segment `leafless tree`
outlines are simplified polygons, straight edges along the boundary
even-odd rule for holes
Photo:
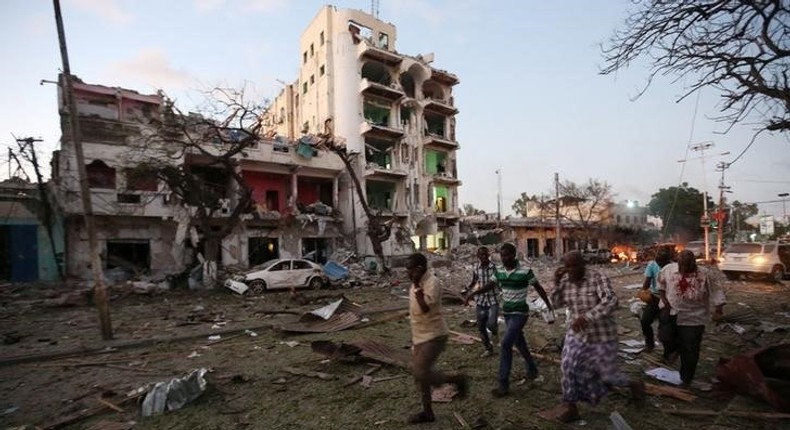
[[[663,75],[674,75],[688,83],[680,100],[705,87],[716,88],[722,95],[721,116],[716,119],[729,123],[728,129],[752,115],[764,117],[761,130],[787,132],[790,128],[790,88],[788,84],[788,71],[790,65],[790,4],[785,0],[686,0],[668,1],[634,0],[635,9],[603,47],[604,66],[601,73],[611,74],[627,67],[640,57],[648,60],[652,65],[647,84],[640,94],[645,92],[654,78]]]
[[[577,184],[571,181],[565,181],[559,184],[559,193],[563,209],[562,216],[577,227],[581,240],[585,243],[594,237],[599,230],[604,226],[609,219],[613,195],[609,184],[596,179],[589,179],[585,184]]]
[[[393,220],[382,221],[379,213],[375,214],[368,204],[360,181],[357,175],[354,164],[357,157],[353,154],[348,152],[343,139],[334,135],[332,119],[327,119],[324,124],[324,133],[319,135],[321,141],[317,146],[325,149],[336,154],[344,164],[349,175],[354,185],[356,193],[367,219],[367,226],[366,230],[368,237],[371,242],[377,261],[377,270],[381,273],[388,272],[382,244],[391,237]]]
[[[189,216],[190,227],[196,227],[204,244],[205,260],[203,282],[208,288],[215,285],[217,276],[216,269],[222,240],[240,224],[243,214],[250,209],[252,201],[251,189],[245,183],[238,167],[239,158],[246,157],[245,150],[259,142],[262,115],[266,106],[245,100],[244,89],[215,88],[204,93],[205,101],[198,114],[181,112],[171,99],[166,97],[161,121],[154,123],[146,137],[146,144],[135,170],[137,174],[153,174],[164,183]]]

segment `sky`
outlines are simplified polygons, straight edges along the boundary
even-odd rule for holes
[[[497,210],[498,170],[501,176],[502,211],[506,216],[522,191],[531,195],[551,192],[555,173],[562,179],[582,183],[592,178],[611,184],[617,202],[631,200],[645,206],[656,191],[683,183],[717,197],[721,174],[714,169],[718,162],[729,162],[745,150],[759,124],[755,118],[724,133],[728,125],[714,120],[719,113],[720,94],[709,88],[678,102],[686,83],[669,76],[654,81],[644,95],[636,97],[646,83],[648,64],[639,62],[611,77],[598,74],[602,65],[601,46],[629,13],[631,0],[496,1],[478,0],[380,0],[379,18],[397,25],[397,51],[411,55],[435,53],[434,67],[454,72],[461,80],[454,90],[457,118],[458,161],[459,201],[493,213]],[[285,83],[298,78],[300,34],[325,3],[309,0],[61,0],[72,73],[88,83],[129,88],[148,94],[161,88],[184,107],[199,99],[197,91],[218,85],[245,86],[260,99],[273,99]],[[10,162],[7,147],[16,148],[14,137],[40,137],[38,156],[47,163],[60,138],[56,86],[41,80],[55,81],[61,67],[52,1],[42,0],[5,0],[0,3],[0,89],[0,181],[15,173],[16,163]],[[762,134],[725,173],[725,185],[730,187],[729,199],[759,203],[760,213],[783,216],[783,203],[777,194],[790,192],[790,136]],[[370,0],[336,0],[336,7],[370,11]],[[714,143],[705,153],[687,149],[701,143]]]

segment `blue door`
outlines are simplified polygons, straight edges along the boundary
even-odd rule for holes
[[[37,247],[38,243],[38,225],[10,225],[9,230],[8,241],[6,245],[11,262],[10,266],[10,282],[29,282],[38,280],[38,251]]]

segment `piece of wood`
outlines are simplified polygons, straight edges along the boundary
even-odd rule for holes
[[[42,425],[40,428],[44,430],[52,430],[60,428],[79,422],[97,415],[106,411],[108,407],[104,403],[97,406],[85,409]],[[135,401],[144,395],[146,393],[138,393],[125,398],[115,404],[117,406],[126,404]]]
[[[390,380],[402,378],[406,376],[404,373],[400,375],[389,376],[387,377],[373,378],[372,382],[374,383],[387,381]]]
[[[561,364],[561,359],[559,359],[542,354],[538,353],[531,353],[531,355],[535,358],[542,360],[551,362],[557,364]]]
[[[354,384],[359,381],[363,379],[364,376],[368,376],[382,368],[382,365],[377,363],[371,365],[372,367],[366,371],[363,375],[359,375],[352,378],[347,381],[344,385],[346,387]]]
[[[774,419],[790,419],[790,413],[765,412],[743,411],[722,410],[724,411],[702,410],[665,410],[668,414],[679,415],[706,416],[717,416],[721,415],[745,418]]]
[[[463,428],[468,428],[469,426],[468,422],[467,422],[459,412],[453,412],[453,414],[455,418],[461,426]]]
[[[124,412],[124,409],[123,409],[117,405],[100,397],[96,397],[96,401],[101,404],[115,411],[120,413]]]
[[[449,330],[449,333],[456,335],[456,336],[468,338],[472,339],[478,342],[482,342],[482,340],[480,337],[461,332],[456,331],[452,330]]]
[[[693,402],[697,397],[689,392],[689,391],[678,388],[660,385],[645,383],[645,390],[646,394],[672,397],[684,401],[689,402]]]
[[[282,371],[295,375],[312,377],[317,378],[323,380],[333,380],[337,378],[335,375],[327,374],[329,373],[311,371],[303,369],[296,368],[290,367],[284,367]]]

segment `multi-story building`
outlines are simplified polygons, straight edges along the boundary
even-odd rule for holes
[[[300,70],[297,81],[285,87],[273,103],[266,123],[269,135],[278,135],[295,141],[303,135],[323,133],[324,121],[331,118],[335,137],[344,140],[348,152],[354,156],[356,177],[360,178],[367,203],[385,221],[393,223],[393,235],[383,246],[386,255],[397,255],[411,252],[413,247],[430,250],[449,248],[458,244],[458,188],[461,184],[457,176],[455,118],[457,111],[452,94],[453,86],[460,82],[455,75],[432,66],[433,55],[409,56],[396,52],[396,27],[364,12],[324,6],[301,35],[299,56]],[[365,234],[366,218],[348,175],[344,174],[338,191],[345,232],[352,234],[360,254],[372,254],[371,245]]]
[[[159,274],[178,272],[194,264],[198,253],[206,254],[204,235],[190,214],[194,211],[175,198],[166,185],[153,176],[135,175],[135,167],[146,160],[167,153],[170,163],[203,178],[225,196],[223,207],[212,221],[214,227],[224,223],[237,203],[238,186],[222,171],[212,166],[211,154],[218,146],[205,141],[208,152],[178,149],[177,144],[154,132],[150,124],[161,121],[166,108],[161,95],[143,95],[131,90],[76,82],[73,86],[81,132],[84,157],[99,245],[105,270],[120,267],[137,272]],[[237,228],[222,240],[218,263],[226,265],[252,266],[273,258],[310,257],[319,262],[325,262],[343,231],[337,213],[339,176],[343,169],[342,161],[335,155],[309,149],[301,151],[298,142],[262,139],[237,158],[237,170],[252,192],[253,206],[245,211]],[[60,96],[63,135],[60,149],[53,154],[53,185],[64,224],[67,274],[83,277],[90,276],[90,258],[87,233],[84,227],[76,155],[71,138],[68,112]],[[193,116],[188,117],[199,123],[204,119]]]

